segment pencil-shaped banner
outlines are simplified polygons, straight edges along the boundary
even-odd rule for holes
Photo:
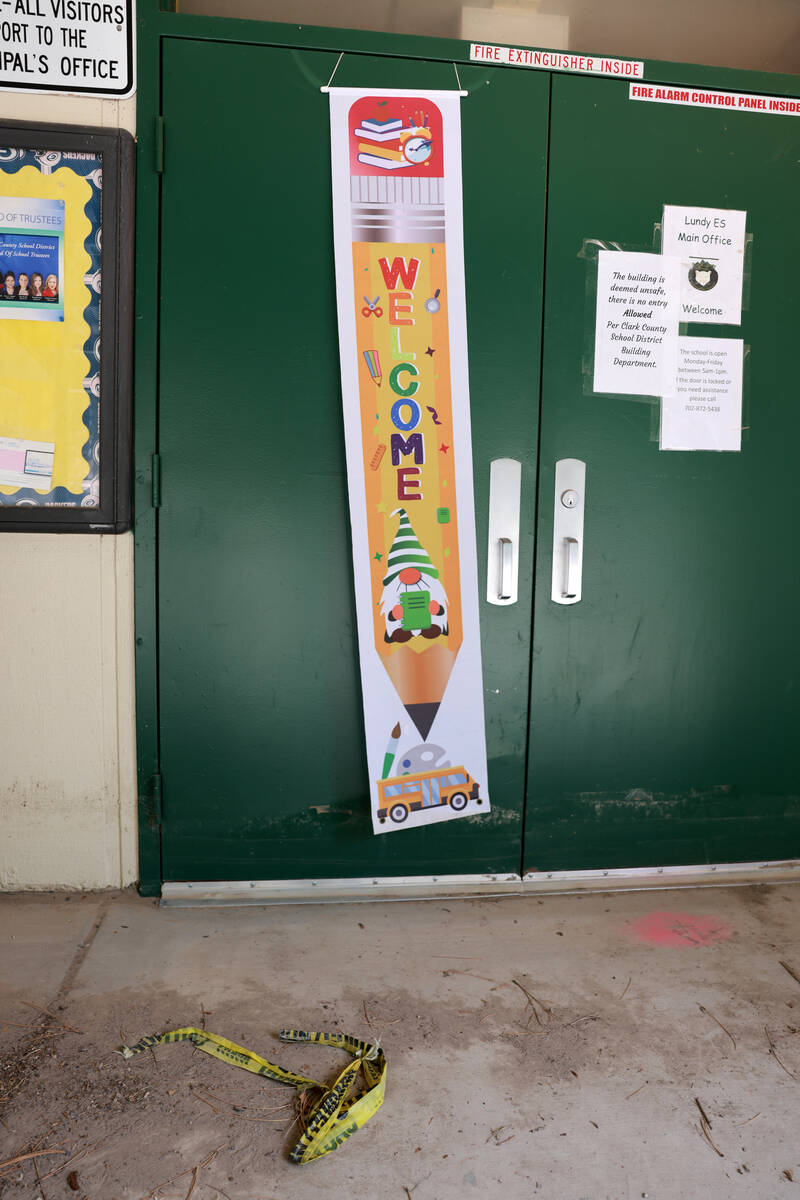
[[[341,368],[358,631],[373,828],[380,834],[489,811],[479,626],[464,283],[459,96],[455,93],[334,89],[330,91],[334,230]]]

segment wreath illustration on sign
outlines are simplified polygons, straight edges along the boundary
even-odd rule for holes
[[[692,264],[688,273],[688,278],[691,285],[697,290],[706,291],[710,290],[716,286],[719,278],[718,273],[712,264],[704,260]]]

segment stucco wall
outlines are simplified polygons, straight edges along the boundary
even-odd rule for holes
[[[59,887],[88,888],[125,886],[137,878],[133,633],[133,534],[115,536],[18,534],[0,533],[0,890]],[[135,101],[101,101],[61,96],[35,96],[0,91],[0,119],[135,129]]]

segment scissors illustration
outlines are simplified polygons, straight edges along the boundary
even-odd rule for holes
[[[382,308],[378,306],[379,296],[376,296],[374,301],[370,301],[368,297],[364,296],[366,307],[362,308],[362,316],[367,317],[373,315],[377,318],[381,317],[383,312]]]

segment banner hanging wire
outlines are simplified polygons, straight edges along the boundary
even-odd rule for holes
[[[338,70],[340,64],[345,52],[341,51],[329,79],[326,85],[320,87],[321,93],[329,93],[331,90],[333,79]],[[458,86],[456,94],[464,98],[470,94],[465,90],[462,87],[456,63],[452,62]]]
[[[340,52],[340,53],[329,79],[327,84],[321,87],[320,91],[324,93],[329,91],[334,77],[338,69],[344,55],[344,51]]]

